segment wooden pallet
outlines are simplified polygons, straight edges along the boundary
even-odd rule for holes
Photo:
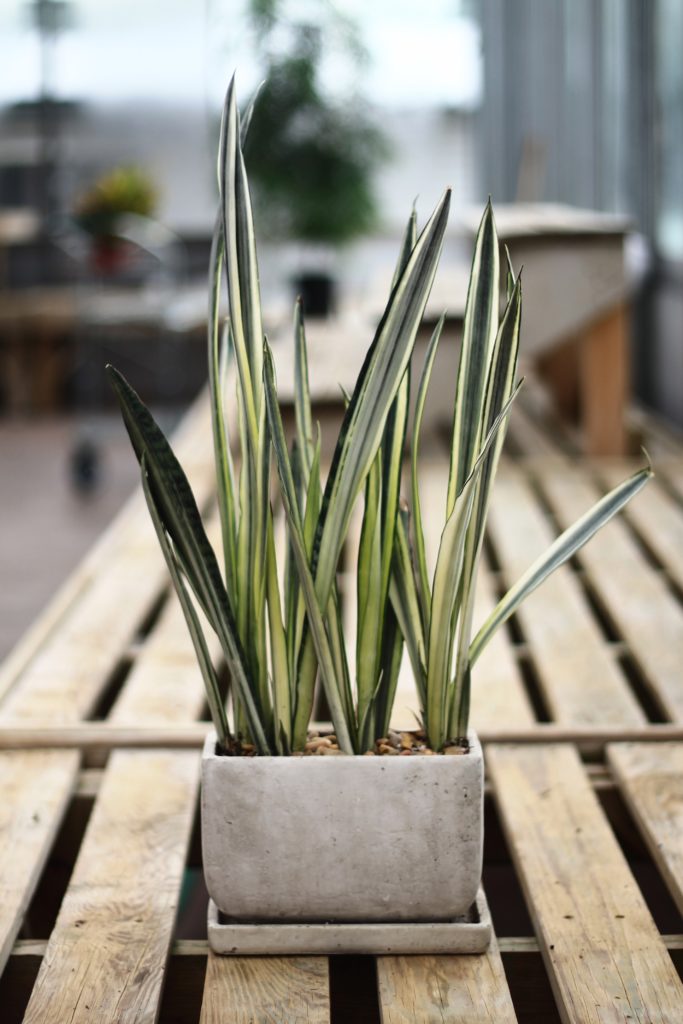
[[[672,439],[649,439],[661,471],[625,515],[543,588],[483,656],[474,681],[473,718],[488,746],[484,883],[498,939],[482,957],[220,959],[208,954],[203,925],[206,903],[196,822],[201,738],[208,728],[202,690],[182,617],[168,590],[160,555],[138,494],[0,671],[0,894],[0,1003],[3,1023],[213,1022],[497,1022],[679,1022],[683,1017],[683,922],[683,866],[680,837],[683,832],[683,455]],[[555,434],[535,413],[519,412],[494,500],[479,601],[479,615],[553,535],[625,467],[575,462],[570,438]],[[175,444],[203,505],[210,503],[212,471],[206,406],[200,402],[184,424]],[[439,509],[445,488],[445,456],[436,451],[423,470],[424,508]],[[403,677],[397,715],[408,716],[415,701]],[[344,589],[349,630],[354,621],[352,588]],[[426,538],[433,558],[439,534],[433,527]]]

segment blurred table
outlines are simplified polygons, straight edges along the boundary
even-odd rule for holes
[[[559,411],[566,417],[580,420],[585,452],[592,455],[626,455],[628,442],[624,427],[624,414],[629,392],[628,309],[629,289],[624,264],[624,245],[631,223],[623,217],[583,210],[557,204],[500,204],[494,210],[501,247],[501,267],[507,245],[516,271],[523,267],[524,290],[521,357],[532,359],[554,396]],[[415,371],[419,374],[432,328],[445,310],[446,316],[444,339],[434,367],[428,414],[450,418],[470,268],[444,259],[437,275],[427,307],[422,334],[416,346]],[[369,314],[377,321],[383,310],[393,269],[388,266],[373,284],[367,302]],[[458,230],[474,238],[482,212],[478,209],[460,214]]]
[[[633,225],[627,218],[555,204],[518,204],[496,207],[495,214],[501,245],[508,245],[515,268],[523,267],[524,292],[522,337],[523,353],[533,358],[562,415],[580,423],[586,455],[615,456],[628,454],[628,439],[625,428],[625,412],[630,390],[630,369],[628,323],[629,286],[625,270],[624,253],[625,240]]]
[[[59,407],[67,380],[74,366],[76,343],[87,343],[89,333],[99,338],[114,331],[118,337],[133,332],[140,341],[163,334],[178,337],[206,332],[207,314],[206,283],[202,282],[177,288],[168,286],[136,287],[81,285],[34,286],[11,290],[0,290],[0,370],[6,407],[11,414],[31,410],[41,412],[52,411]]]
[[[40,287],[0,291],[0,365],[5,403],[9,412],[16,413],[30,408],[45,411],[54,410],[57,406],[65,373],[65,341],[72,334],[77,321],[75,296],[72,290],[61,286]]]

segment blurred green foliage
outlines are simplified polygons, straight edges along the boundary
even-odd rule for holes
[[[310,21],[287,17],[279,0],[251,0],[250,15],[264,72],[264,82],[256,102],[245,151],[259,219],[264,233],[312,242],[343,243],[371,230],[377,222],[377,205],[373,187],[373,171],[388,154],[388,144],[360,99],[354,95],[342,103],[326,93],[321,81],[321,66],[327,53],[336,47],[357,71],[364,56],[353,25],[322,0],[312,5]]]

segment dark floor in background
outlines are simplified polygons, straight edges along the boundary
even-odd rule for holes
[[[103,416],[43,418],[34,420],[0,419],[0,658],[5,656],[118,511],[137,483],[137,466],[120,419],[115,414]]]

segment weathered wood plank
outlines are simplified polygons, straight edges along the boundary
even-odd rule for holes
[[[511,642],[506,631],[502,628],[491,640],[481,656],[473,672],[471,704],[472,725],[476,730],[499,727],[503,721],[511,728],[520,728],[533,725],[536,719]],[[491,577],[482,557],[477,584],[473,635],[496,604]]]
[[[100,1024],[151,1024],[155,1021],[180,890],[199,777],[199,759],[196,753],[159,752],[117,752],[113,754],[26,1011],[25,1024],[58,1024],[96,1021]]]
[[[604,527],[596,537],[579,552],[578,556],[609,615],[626,641],[629,649],[667,716],[676,721],[683,720],[683,609],[662,578],[643,557],[637,543],[623,521],[617,518]],[[585,472],[578,466],[566,465],[556,469],[546,466],[537,475],[538,482],[563,529],[569,525],[603,493],[587,479]]]
[[[677,458],[669,457],[657,462],[657,471],[666,477],[668,484],[682,502],[683,500],[683,457],[679,448],[679,454]]]
[[[671,577],[683,588],[683,506],[664,490],[656,476],[625,508],[624,514]],[[632,460],[625,464],[601,464],[596,467],[597,476],[604,484],[606,489],[614,487],[637,468]]]
[[[683,914],[683,743],[666,743],[662,744],[616,744],[608,747],[607,755],[622,792],[640,828],[654,860],[660,870],[679,909]]]
[[[487,763],[508,841],[564,1023],[569,1024],[614,1024],[637,1021],[641,1024],[674,1024],[680,1020],[683,986],[573,747],[489,747]]]
[[[92,589],[103,576],[109,573],[128,552],[139,556],[141,546],[157,550],[156,540],[149,522],[142,493],[138,488],[96,543],[65,582],[36,621],[19,641],[0,669],[0,701],[15,687],[31,689],[31,684],[24,683],[24,677],[30,677],[32,663],[39,653],[47,649],[59,660],[61,631],[81,605],[90,603]],[[200,505],[205,503],[212,489],[212,458],[205,439],[210,436],[210,408],[203,393],[187,414],[173,436],[173,446],[187,472]],[[156,565],[161,569],[161,556],[157,554]],[[144,606],[144,586],[140,598]],[[18,697],[17,704],[23,704],[23,697]],[[161,573],[159,580],[167,578]]]
[[[149,726],[191,722],[197,718],[205,705],[205,691],[193,646],[180,604],[172,592],[154,628],[145,642],[107,718],[107,722],[118,727]],[[197,611],[203,626],[209,652],[215,665],[221,661],[221,648],[215,634],[197,605]]]
[[[19,643],[0,673],[0,697],[7,696],[0,710],[0,721],[5,728],[40,721],[75,724],[91,711],[118,661],[164,583],[165,573],[139,490],[74,572],[36,624]],[[5,753],[0,757],[0,783],[3,794],[0,835],[0,966],[4,963],[36,886],[76,780],[80,759],[76,751]],[[191,471],[203,501],[209,492],[206,453],[202,453],[196,434],[205,431],[206,410],[199,403],[178,436],[180,450],[189,458]]]
[[[559,437],[553,431],[541,427],[539,418],[534,414],[533,407],[539,396],[538,392],[534,392],[531,396],[521,393],[520,400],[516,402],[510,418],[509,431],[509,438],[515,454],[524,457],[541,457],[550,459],[562,456],[562,448]],[[547,414],[547,405],[545,410],[539,410],[540,415]]]
[[[625,412],[629,383],[629,344],[626,311],[624,303],[619,303],[586,327],[581,336],[579,361],[582,416],[586,454],[596,456],[621,456],[627,454],[628,442],[625,426]]]
[[[645,717],[606,644],[576,578],[568,567],[561,567],[523,603],[517,615],[528,644],[543,695],[553,718],[564,724],[608,723],[634,725],[644,722]],[[521,472],[507,464],[499,472],[492,500],[489,522],[490,534],[508,584],[512,584],[553,540],[556,534],[543,514],[536,498]]]
[[[79,756],[76,752],[62,753],[42,751],[6,752],[0,755],[0,853],[0,974],[4,967],[43,868],[78,776]]]
[[[112,726],[107,721],[73,726],[0,727],[0,750],[70,749],[75,747],[81,751],[123,749],[156,749],[201,750],[211,727],[208,722],[195,722],[187,724],[150,726]],[[593,749],[615,742],[640,742],[683,741],[683,725],[679,723],[645,723],[639,726],[621,726],[617,723],[602,726],[598,723],[585,725],[568,725],[540,722],[525,726],[511,726],[506,721],[493,725],[478,728],[481,743],[511,744],[568,743],[588,746]],[[313,720],[312,728],[321,728],[327,723]]]
[[[200,1024],[268,1024],[330,1024],[328,962],[326,957],[267,958],[221,957],[209,953]]]
[[[7,697],[0,709],[0,723],[8,725],[50,720],[55,723],[70,724],[90,715],[117,665],[163,585],[166,571],[158,552],[150,548],[137,554],[127,553],[96,580],[54,636],[41,649]]]
[[[437,1021],[441,1024],[515,1024],[516,1018],[495,935],[487,952],[481,955],[447,956],[413,956],[377,957],[377,965],[380,1009],[382,1024],[432,1024]]]

